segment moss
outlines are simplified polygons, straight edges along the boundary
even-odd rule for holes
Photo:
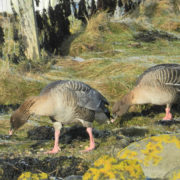
[[[92,180],[111,179],[120,179],[124,180],[131,179],[145,179],[145,177],[141,167],[137,161],[133,160],[127,160],[119,161],[115,159],[112,157],[106,155],[101,157],[96,161],[94,163],[94,167],[90,168],[85,174],[83,177],[83,180],[89,180],[94,179]]]

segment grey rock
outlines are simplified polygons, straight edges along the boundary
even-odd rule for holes
[[[63,179],[66,180],[82,180],[82,176],[74,175],[70,175],[72,176],[69,176]]]

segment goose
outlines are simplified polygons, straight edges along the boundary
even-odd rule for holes
[[[100,123],[108,122],[108,119],[110,119],[110,112],[108,108],[109,103],[105,97],[99,92],[88,85],[80,81],[68,80],[59,80],[49,84],[41,91],[39,96],[33,96],[26,99],[20,106],[17,110],[12,113],[10,120],[10,124],[11,126],[9,131],[9,135],[12,135],[14,131],[21,127],[21,126],[27,122],[31,115],[47,116],[52,120],[55,131],[55,137],[54,146],[52,150],[45,153],[55,154],[60,150],[59,145],[59,141],[60,131],[63,125],[80,122],[85,127],[90,139],[90,143],[89,147],[84,150],[85,152],[93,150],[95,147],[95,143],[94,138],[92,132],[92,122],[95,120]]]
[[[161,122],[172,122],[173,116],[172,118],[171,109],[172,104],[177,103],[180,99],[180,64],[160,64],[149,68],[140,75],[137,81],[135,86],[130,92],[123,96],[121,100],[117,101],[113,106],[112,111],[113,115],[117,117],[121,116],[127,112],[131,105],[140,104],[149,104],[162,105],[166,105],[165,112],[167,113]]]

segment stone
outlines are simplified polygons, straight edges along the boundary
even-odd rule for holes
[[[89,169],[88,170],[84,175],[83,178],[83,180],[93,180],[97,179],[100,180],[119,179],[125,180],[127,179],[140,180],[145,180],[144,172],[143,171],[140,165],[137,160],[119,160],[107,155],[104,155],[94,162],[94,166]]]
[[[171,171],[175,168],[180,166],[180,162],[179,158],[180,154],[180,134],[174,135],[166,134],[162,134],[162,135],[146,138],[138,142],[133,143],[117,153],[117,158],[122,159],[126,159],[137,160],[141,165],[146,177],[153,178],[165,178],[166,174],[166,173]]]
[[[82,176],[72,175],[71,176],[65,177],[64,180],[82,180]]]
[[[169,172],[165,175],[165,179],[176,180],[180,179],[180,166],[178,167],[177,167]]]
[[[81,176],[88,170],[88,166],[86,162],[85,163],[83,159],[74,157],[73,156],[69,157],[65,156],[62,156],[58,157],[47,157],[41,160],[36,158],[28,157],[21,158],[7,159],[0,159],[0,175],[1,179],[12,179],[12,180],[16,179],[21,180],[21,179],[25,179],[25,180],[29,178],[34,180],[39,178],[40,177],[45,179],[47,178],[43,178],[48,176],[45,175],[49,174],[53,177],[59,177],[63,178],[67,177],[71,175]],[[43,174],[40,173],[43,172]]]

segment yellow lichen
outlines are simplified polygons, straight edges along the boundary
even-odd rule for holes
[[[137,158],[137,152],[129,150],[130,149],[126,149],[123,153],[124,154],[120,155],[121,154],[121,150],[118,154],[118,158],[119,157],[122,159],[127,159],[125,158],[132,159],[130,158],[134,159],[136,156]]]
[[[160,143],[174,143],[179,150],[180,148],[180,141],[176,136],[162,135],[160,136],[155,136],[151,138],[153,140]]]
[[[143,149],[138,152],[139,150],[138,150],[140,146],[136,146],[137,148],[137,150],[133,150],[133,151],[126,148],[126,149],[121,151],[117,154],[118,158],[123,159],[134,159],[141,163],[145,166],[148,166],[152,164],[156,166],[156,165],[160,164],[159,163],[162,159],[161,154],[164,149],[164,145],[168,143],[168,144],[170,143],[175,144],[178,149],[180,149],[180,141],[176,136],[168,135],[159,135],[161,136],[156,136],[146,139],[148,142],[144,149]],[[142,157],[140,158],[139,158],[140,156]],[[142,156],[140,155],[144,155]]]
[[[45,172],[39,173],[33,173],[29,172],[25,172],[21,174],[18,178],[18,180],[30,180],[28,179],[37,180],[47,180],[48,178],[48,174],[44,173]]]
[[[137,179],[142,176],[142,170],[140,164],[137,162],[139,161],[133,160],[134,161],[130,160],[125,160],[120,163],[121,165],[121,170],[126,171],[131,175],[129,176],[131,176]]]
[[[117,160],[112,157],[107,156],[103,156],[96,161],[95,160],[94,166],[87,171],[83,177],[83,180],[89,180],[94,179],[92,180],[111,179],[118,179],[127,180],[127,178],[130,179],[145,179],[144,176],[144,174],[138,162],[134,160],[125,160],[121,161]]]
[[[143,164],[146,166],[148,166],[151,161],[153,161],[151,162],[155,165],[158,165],[159,161],[162,159],[159,155],[161,151],[162,153],[163,148],[162,144],[157,143],[159,144],[157,144],[150,142],[146,145],[146,149],[145,150],[141,150],[141,151],[144,155],[145,157],[143,161]]]
[[[172,180],[179,180],[180,178],[180,172],[176,172],[178,173],[174,173],[171,179]]]

